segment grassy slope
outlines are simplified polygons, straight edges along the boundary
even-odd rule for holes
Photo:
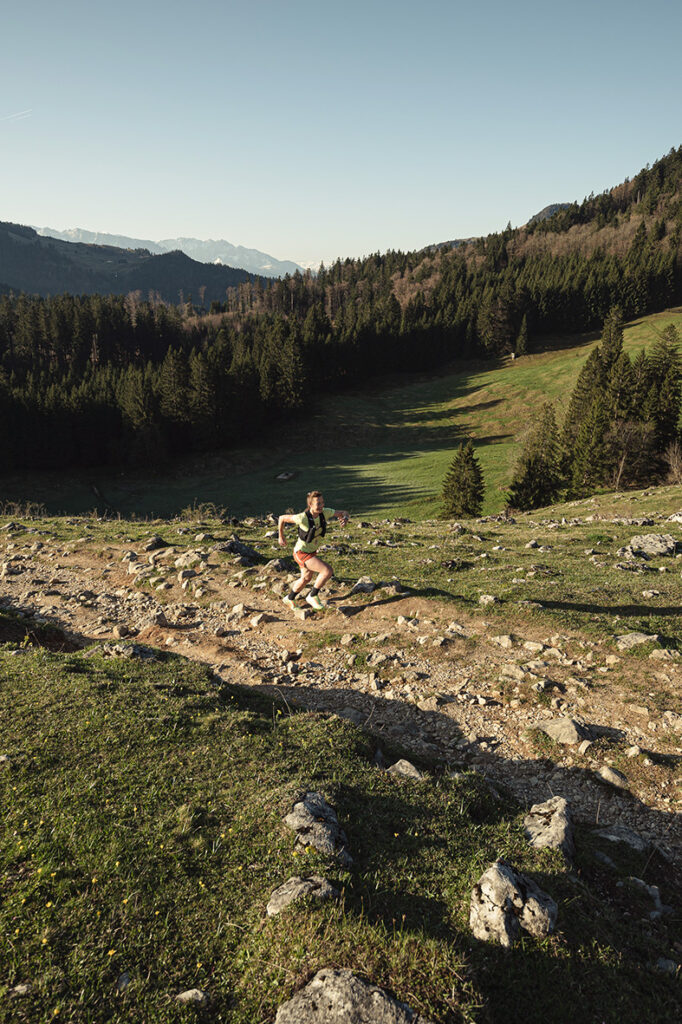
[[[196,501],[215,503],[238,515],[300,506],[303,494],[313,486],[324,490],[333,506],[347,508],[357,515],[407,515],[416,519],[433,516],[441,482],[457,444],[464,436],[473,435],[486,479],[485,513],[500,511],[531,411],[547,398],[556,400],[560,416],[582,365],[597,336],[569,338],[569,345],[492,367],[488,364],[458,366],[456,371],[406,382],[406,378],[358,391],[324,398],[308,421],[288,427],[282,440],[180,468],[174,476],[96,476],[97,482],[111,504],[125,515],[172,514]],[[4,481],[4,496],[43,502],[52,510],[85,511],[97,503],[89,485],[96,475],[65,481],[45,476]],[[660,329],[673,322],[682,330],[682,309],[650,316],[626,326],[625,347],[631,353],[652,343]],[[297,476],[289,482],[275,482],[274,477],[283,470],[293,471]]]
[[[256,698],[218,687],[206,668],[163,653],[156,663],[29,650],[15,655],[0,645],[0,736],[12,766],[0,768],[3,826],[0,837],[0,1021],[15,1024],[52,1020],[162,1022],[183,1019],[172,997],[195,986],[212,995],[207,1020],[246,1024],[272,1022],[277,1006],[321,966],[347,966],[388,988],[437,1022],[574,1021],[576,1005],[583,1020],[619,1023],[676,1019],[680,1009],[679,983],[649,971],[660,952],[637,920],[649,907],[628,889],[618,890],[599,870],[579,836],[580,881],[566,873],[557,854],[533,850],[523,838],[520,809],[491,795],[479,776],[435,774],[423,784],[394,778],[371,767],[372,742],[349,723],[303,714],[291,716]],[[510,953],[473,940],[467,926],[468,893],[488,861],[504,855],[536,878],[560,904],[559,932],[545,941],[524,941]],[[337,808],[356,862],[349,872],[316,854],[298,854],[282,819],[301,789],[320,788]],[[269,892],[291,875],[308,871],[323,873],[343,890],[340,903],[299,903],[272,920],[263,915]],[[34,988],[28,999],[9,998],[8,988],[28,981]],[[123,993],[117,990],[126,974],[130,983]]]

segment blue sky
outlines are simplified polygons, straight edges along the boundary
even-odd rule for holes
[[[251,3],[162,0],[63,0],[26,0],[0,15],[4,54],[0,66],[0,219],[56,228],[78,227],[151,239],[181,236],[222,238],[284,258],[314,262],[396,248],[405,250],[521,224],[549,202],[575,200],[616,184],[682,143],[679,41],[682,36],[682,6],[666,0],[557,3],[443,0],[346,0],[341,4],[297,0]]]

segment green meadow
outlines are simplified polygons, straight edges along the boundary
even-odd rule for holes
[[[121,516],[171,515],[196,503],[212,503],[238,516],[300,506],[305,492],[314,487],[324,491],[330,506],[348,509],[353,515],[401,515],[416,519],[432,518],[438,511],[440,485],[457,444],[467,436],[473,437],[486,482],[484,515],[500,511],[533,412],[546,400],[555,401],[560,422],[582,364],[598,339],[598,333],[561,339],[547,337],[536,341],[537,352],[523,358],[495,363],[459,363],[437,374],[384,378],[359,389],[311,401],[309,417],[279,427],[267,441],[261,439],[256,446],[158,468],[157,473],[113,473],[107,469],[64,478],[63,474],[34,474],[0,481],[0,494],[5,500],[42,503],[49,512],[83,512],[103,505],[93,486]],[[631,321],[625,328],[625,348],[630,354],[650,345],[670,322],[682,330],[682,308]],[[293,475],[285,482],[276,479],[282,472]]]
[[[205,666],[157,651],[152,662],[105,658],[94,649],[65,654],[0,642],[0,718],[6,759],[0,770],[4,828],[0,832],[0,1023],[14,1024],[54,1021],[165,1024],[183,1020],[271,1024],[278,1006],[322,966],[348,966],[409,1001],[418,1012],[442,1024],[573,1021],[577,1005],[582,1019],[620,1024],[679,1019],[679,981],[651,971],[662,944],[634,922],[648,907],[635,890],[614,888],[595,861],[587,832],[579,832],[577,872],[567,872],[557,851],[534,850],[523,837],[523,810],[495,793],[473,772],[451,774],[440,766],[423,782],[398,779],[373,767],[371,737],[339,719],[300,713],[221,683]],[[467,924],[470,889],[490,861],[502,855],[533,875],[560,905],[560,930],[542,940],[524,940],[510,952],[473,939]],[[323,791],[337,809],[355,863],[347,868],[317,852],[297,847],[281,819],[309,786]],[[325,873],[340,895],[322,905],[304,899],[272,919],[264,911],[272,890],[296,872]],[[199,1013],[177,1006],[175,996],[193,987],[207,992],[211,1003]],[[659,879],[662,865],[641,858],[629,870]]]

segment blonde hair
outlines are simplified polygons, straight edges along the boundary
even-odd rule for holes
[[[313,499],[318,498],[322,498],[323,496],[321,491],[317,490],[313,490],[307,494],[307,507],[310,508],[311,503]]]

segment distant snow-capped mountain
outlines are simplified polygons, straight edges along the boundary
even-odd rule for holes
[[[257,250],[234,245],[224,240],[202,240],[194,238],[172,238],[155,241],[86,230],[77,228],[60,231],[47,227],[41,228],[35,227],[36,232],[40,235],[66,241],[100,245],[108,245],[126,249],[145,249],[154,254],[161,254],[179,250],[198,262],[209,263],[242,269],[258,275],[278,277],[305,269],[293,261],[282,261]]]

